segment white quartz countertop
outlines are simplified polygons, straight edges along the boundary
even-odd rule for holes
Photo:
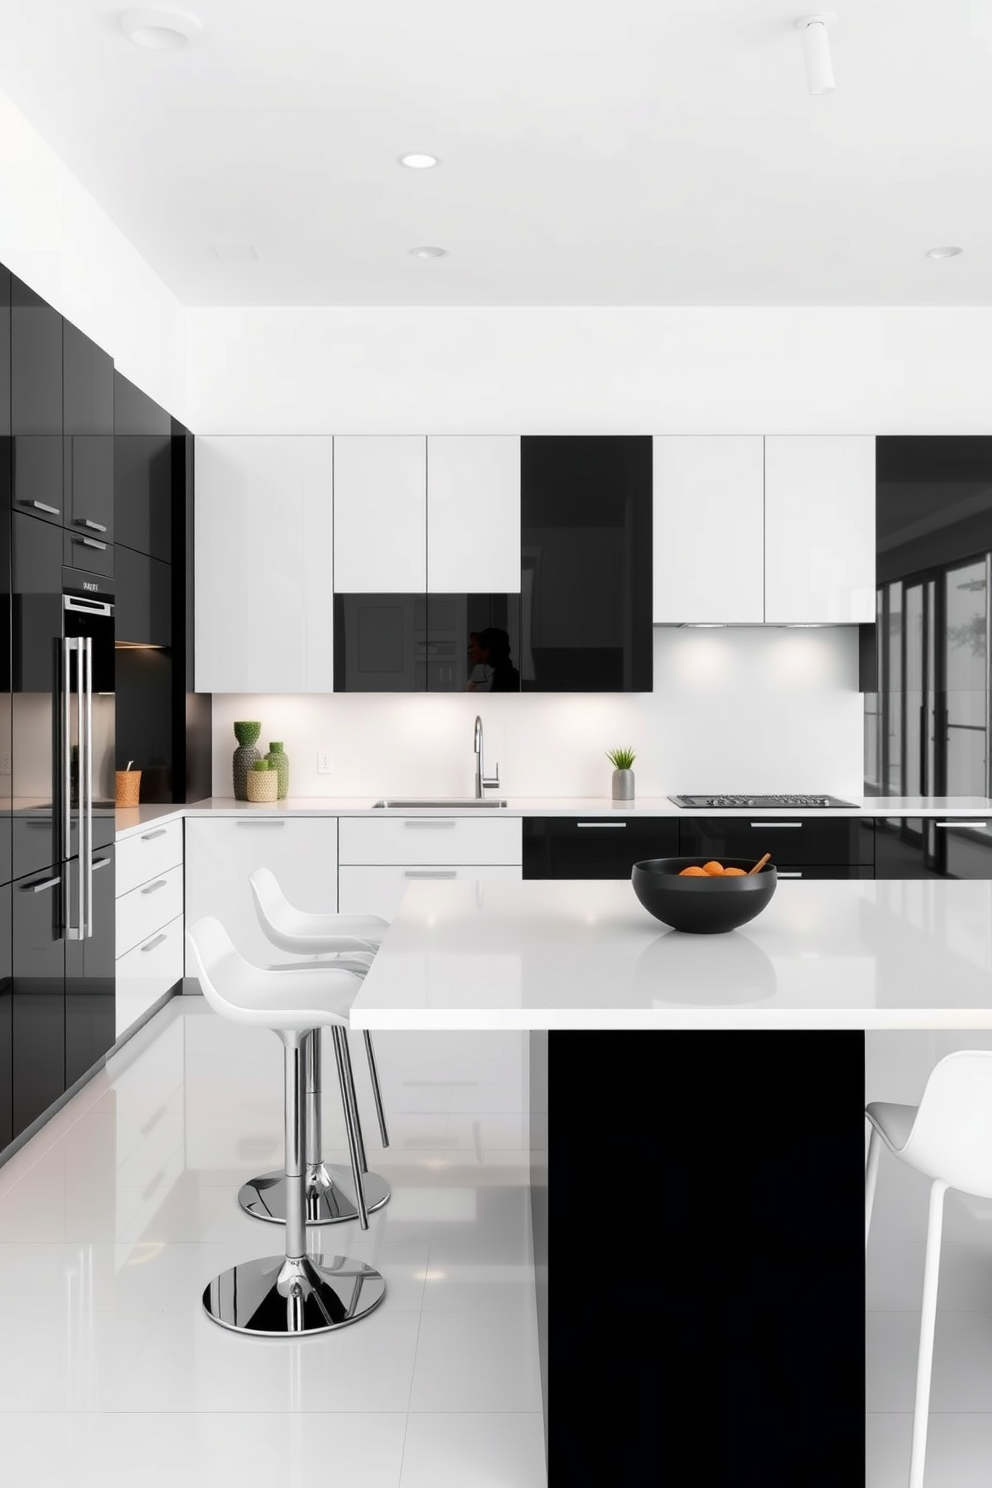
[[[766,911],[740,930],[721,935],[690,935],[671,931],[641,907],[628,881],[499,881],[414,882],[408,890],[352,1009],[352,1026],[374,1030],[475,1029],[766,1028],[992,1028],[992,881],[958,880],[780,882]]]
[[[547,816],[660,817],[707,816],[744,818],[794,816],[826,817],[849,816],[854,812],[868,816],[919,816],[950,817],[987,815],[992,821],[992,799],[977,797],[850,797],[851,806],[843,809],[775,809],[679,808],[665,796],[640,798],[634,802],[614,803],[608,798],[561,797],[543,798],[496,797],[508,800],[507,808],[484,809],[439,805],[422,809],[426,815],[462,815],[486,819],[492,816]],[[363,816],[382,817],[419,814],[412,809],[386,810],[373,806],[377,797],[292,798],[269,805],[256,805],[229,798],[211,798],[187,805],[146,805],[116,811],[116,827],[118,839],[145,828],[149,823],[176,817],[199,817],[265,814],[280,816]]]

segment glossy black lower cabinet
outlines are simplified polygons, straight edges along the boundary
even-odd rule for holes
[[[587,818],[523,818],[523,879],[629,879],[634,862],[678,855],[678,822],[663,818],[605,817],[591,816]]]
[[[15,1138],[64,1093],[65,1085],[65,943],[60,936],[62,868],[54,867],[15,881],[12,886],[12,956],[13,1134]]]
[[[863,867],[870,870],[874,861],[874,836],[872,820],[861,817],[801,817],[769,819],[699,817],[679,817],[679,853],[684,856],[702,856],[719,860],[728,857],[759,859],[767,850],[777,867],[785,869],[828,867]],[[839,873],[822,876],[847,876]]]
[[[7,884],[0,887],[0,1150],[13,1139],[13,1014],[11,885]]]
[[[67,942],[65,952],[65,1083],[67,1088],[88,1071],[105,1055],[115,1042],[115,884],[114,847],[106,847],[94,852],[92,919],[92,935],[84,940]],[[80,868],[78,859],[67,865],[70,895],[77,894]]]
[[[992,879],[992,818],[965,821],[960,818],[907,818],[875,820],[875,877],[881,879]]]
[[[859,1031],[551,1031],[548,1041],[548,1271],[549,1483],[581,1488],[703,1485],[707,1488],[831,1488],[865,1482],[864,1099],[864,1034]],[[601,1220],[616,1195],[645,1220],[619,1230]]]

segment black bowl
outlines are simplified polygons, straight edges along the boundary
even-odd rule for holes
[[[710,859],[696,856],[641,861],[633,866],[631,878],[634,891],[641,904],[657,919],[679,931],[704,934],[722,933],[735,929],[751,920],[764,909],[775,892],[777,873],[771,862],[754,876],[679,876],[682,869],[691,866],[703,867]],[[729,858],[720,860],[724,867],[739,867],[746,871],[753,867],[753,860]]]

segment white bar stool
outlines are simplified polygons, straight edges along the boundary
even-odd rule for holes
[[[296,973],[309,972],[315,966],[346,969],[363,978],[390,924],[377,916],[348,916],[310,913],[299,910],[286,899],[272,871],[263,867],[250,874],[249,881],[260,925],[270,942],[283,951],[315,957],[313,963],[299,962],[269,969]],[[358,1212],[351,1188],[348,1168],[322,1162],[322,1062],[321,1037],[319,1030],[306,1048],[305,1182],[307,1223],[315,1225],[343,1222],[354,1219]],[[247,1215],[270,1222],[286,1222],[286,1175],[272,1171],[247,1181],[239,1191],[238,1202]],[[354,1112],[359,1166],[362,1174],[367,1212],[375,1212],[388,1201],[391,1188],[381,1175],[369,1171],[356,1103]],[[370,1033],[364,1031],[365,1044],[383,1147],[389,1146],[377,1068]],[[352,1091],[354,1084],[347,1038],[334,1046],[339,1068],[343,1059]]]
[[[360,985],[359,977],[344,969],[320,968],[287,979],[282,972],[254,969],[237,953],[220,921],[207,916],[186,932],[205,998],[219,1015],[241,1024],[268,1028],[278,1034],[285,1048],[285,1254],[247,1261],[223,1272],[205,1287],[202,1303],[212,1320],[235,1331],[272,1336],[292,1336],[329,1331],[348,1325],[372,1311],[383,1299],[386,1286],[380,1273],[363,1262],[340,1256],[315,1262],[307,1255],[303,1098],[306,1049],[323,1027],[331,1028],[335,1047],[361,1227],[369,1228],[358,1157],[354,1093],[348,1069],[339,1052],[346,1039],[348,1011]]]
[[[923,1488],[939,1269],[944,1195],[949,1187],[983,1198],[992,1198],[992,1050],[955,1051],[938,1062],[930,1074],[919,1107],[879,1102],[867,1105],[865,1114],[872,1126],[865,1176],[865,1229],[867,1249],[881,1141],[895,1157],[932,1179],[926,1248],[909,1488]]]

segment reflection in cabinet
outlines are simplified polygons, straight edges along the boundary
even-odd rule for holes
[[[875,877],[879,879],[911,879],[934,878],[961,879],[992,879],[992,819],[976,818],[972,819],[957,816],[945,818],[899,818],[875,820]]]
[[[427,440],[422,436],[353,437],[334,438],[334,590],[342,593],[423,592],[427,585]]]
[[[13,885],[12,976],[13,1098],[13,1125],[15,1138],[65,1091],[65,944],[59,933],[62,885],[61,871],[50,868],[40,874],[17,880]]]
[[[650,437],[527,437],[521,439],[522,610],[521,674],[523,691],[650,691],[653,685],[652,596],[652,441]]]
[[[764,440],[759,436],[659,436],[653,440],[653,548],[653,619],[656,624],[706,623],[759,624],[764,621]]]
[[[765,442],[765,622],[770,623],[869,623],[875,620],[875,436],[767,436]]]
[[[333,909],[337,901],[337,818],[240,815],[236,817],[190,818],[186,819],[186,921],[191,924],[204,915],[214,915],[225,925],[238,951],[250,962],[261,967],[305,958],[275,951],[259,927],[248,878],[256,868],[267,866],[274,874],[289,901],[301,910],[318,913]]]
[[[334,691],[415,692],[465,692],[471,679],[474,691],[520,691],[520,598],[512,594],[336,594],[334,601]]]
[[[332,690],[332,440],[328,437],[196,438],[196,685],[199,692],[325,693]]]
[[[13,877],[38,871],[55,860],[58,851],[53,810],[53,747],[50,703],[55,685],[55,665],[52,638],[62,632],[62,588],[63,530],[17,512],[11,517],[12,549],[12,789],[20,803],[12,821]]]

